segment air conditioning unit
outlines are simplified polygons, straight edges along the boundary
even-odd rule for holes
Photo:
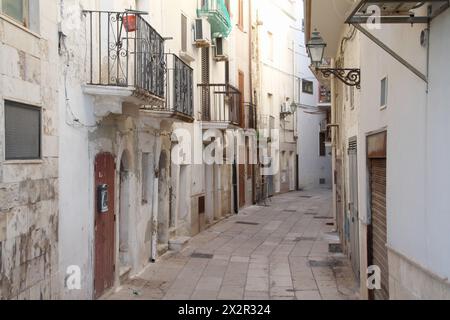
[[[228,42],[225,38],[221,37],[217,37],[216,39],[215,37],[215,54],[214,59],[217,61],[228,61]]]
[[[195,26],[192,21],[187,17],[183,15],[182,28],[182,44],[181,49],[179,53],[180,58],[189,64],[195,60],[193,41],[195,37]]]
[[[287,115],[292,113],[290,106],[291,105],[287,102],[285,102],[281,104],[281,112],[279,112],[283,115]]]
[[[205,18],[199,18],[195,19],[195,33],[194,44],[198,47],[209,47],[211,44],[211,27],[209,21]]]

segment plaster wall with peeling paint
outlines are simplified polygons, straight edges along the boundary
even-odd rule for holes
[[[142,112],[139,107],[126,103],[116,104],[115,100],[99,98],[85,92],[88,76],[89,55],[88,51],[89,33],[86,29],[86,17],[82,10],[106,10],[123,11],[130,8],[149,12],[142,17],[163,37],[174,37],[165,42],[165,52],[178,54],[181,50],[180,17],[181,11],[192,21],[196,16],[197,2],[136,1],[61,1],[59,19],[64,37],[61,44],[59,90],[60,125],[61,131],[60,158],[60,205],[61,217],[60,224],[59,267],[62,272],[59,283],[63,298],[83,299],[95,297],[95,233],[94,216],[95,208],[94,161],[97,154],[107,152],[114,156],[116,162],[115,177],[115,212],[116,216],[115,275],[114,286],[119,286],[125,279],[138,273],[155,257],[161,257],[171,246],[176,247],[214,222],[204,221],[198,211],[199,197],[205,195],[205,168],[203,164],[177,165],[171,162],[172,150],[176,146],[171,133],[178,128],[185,129],[193,138],[191,148],[202,146],[201,130],[199,126],[200,114],[199,98],[196,92],[196,85],[201,74],[200,50],[189,43],[194,60],[189,63],[194,70],[194,123],[169,121],[156,117],[150,112]],[[219,217],[226,216],[231,212],[231,166],[222,166],[222,187],[213,191],[226,202],[220,208]],[[63,272],[71,266],[79,266],[81,270],[81,290],[70,290],[65,282],[67,275]],[[224,83],[224,63],[214,63],[211,58],[211,83]],[[153,253],[152,236],[156,227],[158,244]],[[98,111],[99,100],[108,111],[99,116]],[[157,189],[153,183],[159,177]],[[146,154],[149,162],[143,164]],[[144,188],[150,196],[144,197]],[[121,215],[127,216],[122,224]],[[127,191],[120,187],[126,184]]]
[[[58,202],[59,164],[58,93],[58,68],[57,59],[58,46],[57,1],[43,0],[38,4],[33,2],[30,7],[30,21],[26,26],[0,12],[0,124],[0,189],[0,299],[43,299],[58,298],[60,294],[58,284],[58,235],[59,217]],[[39,159],[31,160],[5,161],[5,100],[17,102],[38,108],[41,112],[41,155]]]

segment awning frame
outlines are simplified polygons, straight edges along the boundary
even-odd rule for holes
[[[374,5],[392,2],[410,4],[417,3],[421,1],[413,0],[392,1],[380,0],[361,0],[355,7],[346,20],[346,23],[354,26],[359,31],[399,62],[421,79],[428,84],[429,44],[429,38],[428,36],[427,51],[427,73],[426,75],[416,68],[368,30],[362,25],[367,23],[369,18],[378,18],[381,24],[416,24],[427,24],[428,33],[431,27],[431,21],[450,7],[450,0],[432,0],[424,1],[424,5],[428,3],[427,12],[427,16],[419,16],[408,14],[395,12],[391,13],[384,12],[384,15],[377,17],[361,12],[367,5],[372,4]],[[436,8],[436,3],[441,3],[442,5]]]

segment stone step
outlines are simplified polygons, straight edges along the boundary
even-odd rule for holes
[[[129,279],[131,270],[133,268],[130,266],[121,266],[119,270],[119,275],[120,283],[124,283],[125,281]]]
[[[169,241],[169,249],[173,251],[178,252],[182,250],[188,243],[191,238],[189,237],[175,237]]]
[[[165,244],[159,244],[157,247],[157,253],[158,257],[160,257],[166,253],[168,250],[169,252],[169,245]]]

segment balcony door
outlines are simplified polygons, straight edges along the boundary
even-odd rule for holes
[[[206,85],[210,84],[210,59],[209,48],[202,48],[202,52],[201,55],[202,59],[201,63],[202,69],[201,68],[202,76],[202,84]],[[207,86],[203,86],[201,95],[202,103],[202,117],[203,121],[207,121],[211,120],[210,107],[210,88]]]

